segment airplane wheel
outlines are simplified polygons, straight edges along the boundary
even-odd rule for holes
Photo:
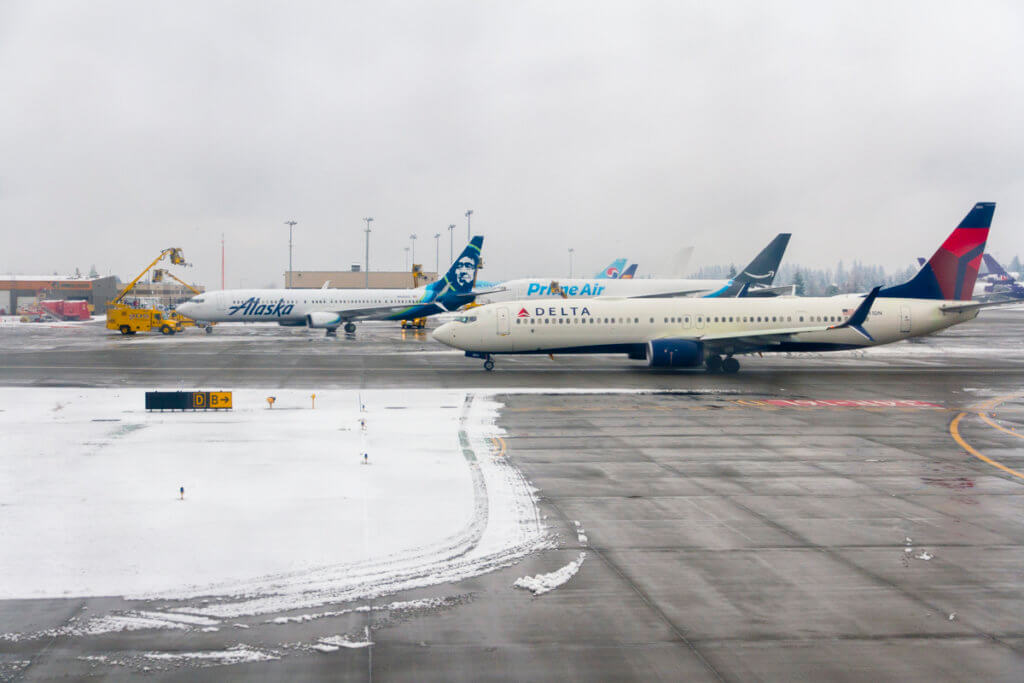
[[[712,355],[707,358],[705,363],[707,371],[711,373],[722,371],[723,361],[720,355]]]
[[[739,361],[732,357],[728,357],[722,361],[722,371],[728,374],[733,374],[739,371],[740,367]]]
[[[494,370],[494,365],[495,365],[493,360],[489,359],[487,359],[484,363],[484,369],[489,372]]]
[[[121,325],[119,328],[121,334],[126,336],[130,334],[131,330],[129,326],[127,325]]]
[[[205,329],[206,334],[212,334],[214,330],[212,325],[208,325]]]
[[[349,334],[356,332],[356,327],[354,323],[349,322],[344,325],[344,331]]]

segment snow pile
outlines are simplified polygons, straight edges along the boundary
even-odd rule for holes
[[[276,654],[252,648],[244,644],[240,644],[225,650],[211,651],[183,652],[179,653],[167,652],[147,652],[142,654],[146,659],[168,661],[181,661],[208,666],[258,662],[275,660],[281,658]]]
[[[365,640],[350,640],[346,635],[337,635],[319,639],[317,644],[311,647],[325,652],[338,650],[340,648],[346,648],[355,649],[368,647],[374,644],[369,638],[368,631]]]
[[[568,582],[578,572],[586,557],[586,552],[581,552],[576,560],[553,572],[546,574],[541,574],[531,577],[521,577],[512,584],[516,587],[532,591],[534,595],[540,595],[553,590]]]

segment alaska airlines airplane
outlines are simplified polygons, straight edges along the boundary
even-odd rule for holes
[[[475,236],[452,265],[442,279],[415,289],[303,289],[226,290],[203,293],[178,306],[177,311],[190,318],[213,322],[275,322],[283,326],[306,326],[310,328],[327,330],[328,335],[334,335],[338,327],[344,325],[345,332],[352,333],[356,327],[353,321],[360,319],[379,320],[409,320],[454,310],[474,300],[481,292],[473,290],[483,242],[483,236]]]
[[[759,352],[829,351],[873,346],[930,334],[976,317],[980,308],[1004,302],[972,302],[971,296],[996,204],[978,203],[918,273],[908,282],[883,289],[877,287],[868,294],[825,297],[637,299],[539,302],[523,300],[474,308],[458,319],[436,329],[433,335],[438,342],[466,351],[466,356],[484,359],[487,371],[494,368],[493,354],[624,353],[653,367],[704,367],[709,371],[737,372],[740,365],[735,355]]]
[[[599,297],[690,297],[694,296],[717,297],[777,295],[781,290],[790,291],[789,287],[776,289],[769,287],[773,281],[791,235],[784,232],[776,236],[754,259],[748,266],[732,279],[713,280],[701,279],[639,279],[627,278],[605,279],[571,279],[558,282],[536,278],[504,281],[491,293],[479,300],[481,304],[523,299],[549,299],[553,298],[584,299]]]

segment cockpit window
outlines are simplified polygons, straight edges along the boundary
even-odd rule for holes
[[[478,318],[475,316],[461,316],[457,318],[456,317],[456,321],[462,323],[468,323],[475,322]]]
[[[204,303],[204,299],[201,297],[194,297],[190,302],[200,304]]]

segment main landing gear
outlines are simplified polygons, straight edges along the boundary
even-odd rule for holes
[[[705,362],[706,369],[710,373],[721,372],[727,374],[733,374],[739,371],[740,367],[739,361],[730,355],[724,358],[716,354],[708,356]]]
[[[488,356],[483,365],[484,369],[489,372],[493,371],[495,364],[492,358]]]

